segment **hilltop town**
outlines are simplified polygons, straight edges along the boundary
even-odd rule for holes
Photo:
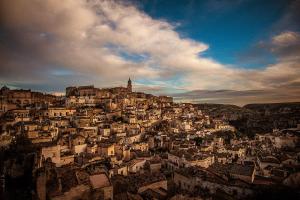
[[[130,199],[134,200],[145,199],[174,199],[264,199],[271,195],[280,195],[283,190],[286,196],[299,197],[300,175],[300,121],[293,121],[294,126],[255,134],[251,137],[243,133],[230,123],[231,118],[216,111],[207,112],[208,108],[194,104],[173,102],[173,98],[168,96],[157,96],[133,91],[132,82],[129,78],[127,87],[103,88],[103,89],[90,86],[67,87],[65,95],[60,97],[29,90],[13,90],[3,86],[0,91],[0,109],[1,185],[1,194],[4,199],[37,199],[41,200],[52,199],[56,200],[69,199]]]

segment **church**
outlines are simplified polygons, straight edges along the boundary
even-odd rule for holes
[[[128,92],[132,92],[132,82],[130,78],[129,78],[128,82],[127,87]]]
[[[119,93],[132,93],[132,82],[130,78],[129,78],[127,83],[127,87],[123,87],[105,88],[101,89],[99,88],[95,88],[94,85],[83,86],[75,87],[74,86],[68,87],[66,89],[66,97],[73,96],[103,96],[102,92],[103,93],[104,92]],[[105,96],[107,96],[107,95],[103,95]]]

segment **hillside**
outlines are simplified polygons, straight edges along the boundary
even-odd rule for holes
[[[213,117],[221,117],[225,118],[229,121],[231,125],[235,126],[239,131],[253,137],[257,133],[266,133],[271,131],[275,128],[281,129],[295,127],[300,123],[300,102],[293,103],[280,103],[258,104],[249,104],[242,107],[237,106],[233,105],[213,104],[196,104],[202,109],[204,113],[208,114]]]

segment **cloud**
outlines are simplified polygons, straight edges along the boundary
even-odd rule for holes
[[[275,53],[281,60],[294,60],[299,62],[300,58],[300,37],[299,33],[291,31],[286,31],[274,36],[271,43],[272,44],[271,49],[271,51]]]
[[[299,35],[295,32],[289,31],[287,31],[273,37],[272,39],[272,43],[276,46],[288,46],[292,45],[296,43],[299,43],[300,39]]]
[[[138,78],[158,78],[166,73],[172,67],[176,72],[177,64],[169,65],[172,56],[194,56],[198,53],[207,49],[207,45],[187,39],[183,39],[173,30],[173,26],[164,21],[154,20],[134,7],[111,1],[70,1],[48,0],[42,1],[32,0],[29,4],[26,0],[21,0],[17,3],[7,0],[3,0],[1,7],[2,23],[7,34],[2,40],[1,53],[1,67],[4,72],[1,77],[2,81],[27,82],[26,79],[33,82],[43,83],[46,77],[50,81],[56,79],[55,75],[51,76],[51,71],[56,68],[73,71],[73,75],[82,76],[80,75],[91,76],[90,80],[95,80],[96,76],[104,80],[97,83],[101,83],[111,80],[116,81],[132,75]],[[120,55],[120,52],[129,52],[139,54],[151,54],[150,58],[141,63],[128,60]],[[118,53],[109,46],[115,45],[120,49]]]
[[[236,90],[273,88],[299,81],[299,61],[295,59],[294,52],[283,50],[295,44],[291,41],[299,36],[297,32],[284,32],[274,36],[272,40],[272,46],[274,53],[280,54],[280,62],[258,70],[246,70],[234,66],[224,65],[210,58],[205,58],[201,55],[209,48],[209,44],[183,37],[177,33],[173,24],[161,19],[154,19],[130,3],[123,3],[119,1],[99,0],[43,0],[20,0],[16,3],[9,0],[1,0],[1,23],[3,28],[0,49],[0,83],[37,88],[43,85],[43,90],[54,91],[62,91],[65,86],[72,85],[94,84],[100,87],[116,86],[123,85],[129,76],[139,81],[135,86],[138,91],[142,89],[156,93],[200,89],[229,89]],[[286,45],[282,46],[284,40]]]
[[[216,67],[214,70],[208,70],[204,72],[198,70],[186,76],[185,82],[188,83],[187,87],[196,90],[200,88],[209,89],[230,89],[237,90],[260,89],[274,89],[296,82],[300,81],[300,47],[298,39],[300,34],[293,32],[284,32],[277,35],[275,35],[267,45],[267,48],[277,56],[279,62],[266,66],[261,69],[239,69],[223,66]],[[212,61],[206,66],[212,66],[216,64]]]

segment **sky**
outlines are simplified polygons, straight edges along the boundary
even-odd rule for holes
[[[94,85],[100,88],[104,87],[125,86],[129,76],[133,81],[134,91],[143,91],[148,93],[172,95],[181,101],[224,103],[243,105],[249,103],[300,101],[300,0],[294,0],[122,0],[63,0],[1,0],[0,5],[0,85],[6,85],[12,88],[29,88],[40,91],[62,93],[67,86]]]

